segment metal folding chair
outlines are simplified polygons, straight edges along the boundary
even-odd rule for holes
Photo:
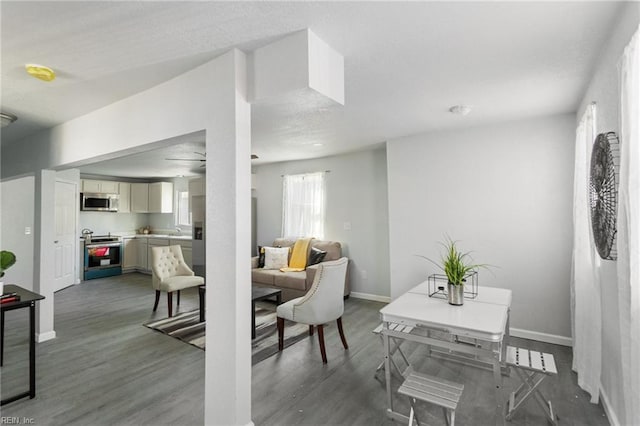
[[[529,398],[533,397],[536,402],[545,413],[546,417],[555,425],[557,425],[557,416],[554,414],[551,401],[546,399],[539,389],[539,387],[546,377],[557,374],[557,370],[554,358],[552,354],[538,352],[510,346],[507,348],[506,363],[515,368],[513,368],[523,383],[515,391],[511,393],[507,405],[507,414],[506,419],[511,420],[516,412]]]
[[[407,358],[399,346],[404,342],[400,339],[392,338],[390,340],[390,361],[396,371],[400,376],[404,376],[404,371],[410,366]],[[400,324],[390,323],[388,327],[392,330],[404,333],[410,333],[414,327],[402,325]],[[400,354],[402,362],[404,363],[405,367],[401,369],[392,356],[397,352]],[[375,373],[375,377],[380,381],[383,381],[379,377],[379,372],[384,370],[384,359],[378,366]],[[379,335],[382,341],[382,334],[383,324],[379,324],[373,331],[373,333]]]

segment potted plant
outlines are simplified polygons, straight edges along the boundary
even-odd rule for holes
[[[4,293],[3,283],[1,279],[5,275],[5,271],[9,268],[14,265],[16,261],[16,257],[14,253],[10,251],[2,250],[0,253],[0,294]]]
[[[462,305],[464,300],[464,285],[467,277],[481,267],[486,267],[486,265],[480,264],[473,264],[469,253],[460,251],[457,246],[457,242],[448,237],[446,243],[441,243],[445,249],[445,253],[441,257],[441,264],[423,256],[420,256],[430,261],[443,270],[447,278],[448,290],[447,296],[449,304],[456,305]]]

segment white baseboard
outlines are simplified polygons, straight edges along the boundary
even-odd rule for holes
[[[56,332],[54,331],[49,331],[51,332],[41,333],[37,333],[36,336],[36,342],[41,343],[46,341],[51,340],[56,338]]]
[[[610,400],[607,395],[604,391],[602,385],[599,385],[600,397],[606,415],[609,421],[612,426],[620,426],[621,424],[618,419],[613,410],[611,405]]]
[[[572,339],[569,337],[554,335],[538,332],[514,328],[510,328],[510,335],[516,337],[539,341],[565,346],[572,347]]]
[[[387,296],[383,296],[366,293],[356,292],[352,292],[351,291],[350,296],[355,298],[380,302],[389,303],[391,300],[391,298]]]

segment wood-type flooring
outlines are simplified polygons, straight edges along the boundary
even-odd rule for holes
[[[156,314],[152,312],[154,297],[150,276],[134,273],[115,277],[86,281],[55,293],[55,339],[37,345],[37,394],[34,400],[23,399],[0,408],[0,416],[38,425],[204,425],[204,389],[205,355],[204,351],[146,328],[143,323],[166,316],[166,295],[162,299]],[[305,339],[252,367],[252,421],[257,425],[398,425],[385,417],[385,387],[373,374],[383,355],[381,340],[371,332],[378,325],[381,303],[350,298],[345,302],[344,327],[350,350],[344,351],[334,322],[325,330],[328,364],[322,365],[316,336]],[[494,395],[491,371],[427,357],[424,346],[405,344],[403,348],[416,370],[466,384],[456,415],[457,425],[488,425],[494,423]],[[576,374],[571,371],[571,348],[528,340],[511,338],[514,345],[553,353],[560,373],[546,380],[542,390],[552,401],[562,425],[609,425],[601,405],[589,404],[589,396],[577,386]],[[1,391],[3,398],[27,389],[27,309],[6,313],[5,363],[1,370]],[[548,425],[539,408],[530,400],[507,425]],[[423,424],[446,425],[440,408],[419,403],[418,415]],[[196,309],[198,305],[197,288],[184,291],[178,312]],[[518,384],[513,373],[511,378],[505,378],[505,386],[510,391]],[[398,399],[397,410],[409,412],[406,400]]]

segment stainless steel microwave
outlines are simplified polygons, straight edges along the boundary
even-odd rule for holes
[[[80,205],[82,211],[93,211],[114,212],[118,212],[119,202],[119,194],[95,193],[80,193]]]

